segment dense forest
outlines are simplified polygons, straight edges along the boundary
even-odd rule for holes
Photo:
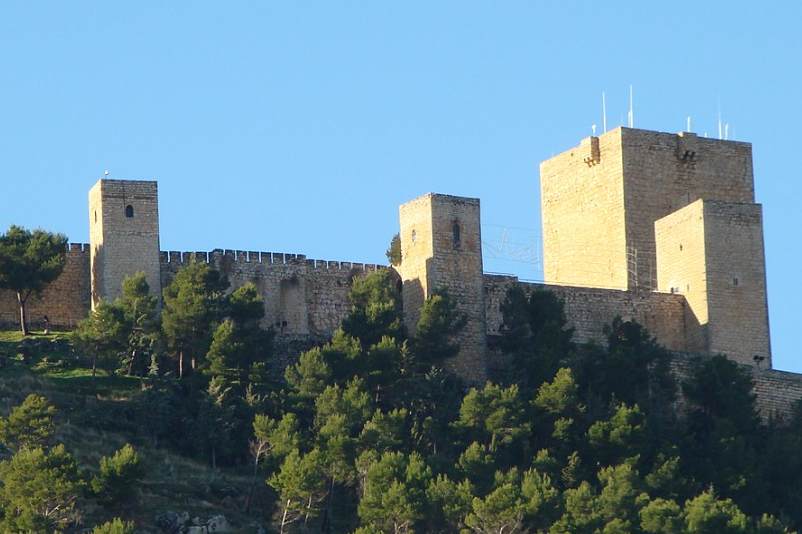
[[[694,359],[690,378],[678,382],[670,371],[671,354],[661,348],[641,325],[616,318],[606,328],[606,344],[575,344],[560,301],[551,293],[511,286],[502,305],[504,321],[500,341],[506,364],[485,384],[466,384],[447,369],[459,352],[460,331],[465,323],[447,292],[438,292],[425,302],[413,334],[404,329],[401,298],[389,268],[354,280],[350,291],[351,313],[327,344],[310,349],[284,369],[273,354],[274,332],[261,326],[265,308],[254,285],[230,289],[224,277],[204,263],[194,263],[181,270],[164,292],[161,312],[141,273],[125,281],[122,299],[101,304],[65,339],[57,337],[43,347],[25,342],[0,344],[1,380],[10,385],[31,368],[87,369],[88,390],[23,393],[18,387],[0,425],[3,459],[0,465],[0,532],[9,533],[87,532],[124,534],[139,531],[203,532],[189,524],[165,526],[154,520],[143,489],[160,465],[147,462],[155,449],[207,465],[215,472],[235,473],[239,484],[226,506],[271,532],[416,533],[751,533],[788,533],[802,524],[802,410],[781,425],[758,418],[749,372],[722,356]],[[67,428],[80,421],[82,437],[100,430],[127,441],[91,465],[70,450]],[[116,380],[135,386],[115,389]]]

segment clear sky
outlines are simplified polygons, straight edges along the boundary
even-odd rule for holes
[[[606,93],[609,129],[626,123],[630,84],[634,89],[635,127],[672,132],[684,130],[690,115],[692,132],[717,138],[719,107],[730,138],[753,143],[757,202],[763,203],[774,367],[801,372],[799,248],[802,225],[800,161],[802,73],[801,2],[700,2],[462,2],[3,2],[0,6],[0,232],[12,223],[64,232],[74,242],[88,242],[87,190],[109,169],[110,178],[159,180],[162,250],[208,250],[219,248],[300,253],[312,258],[379,263],[398,224],[397,205],[430,191],[481,198],[484,240],[498,248],[506,234],[512,249],[531,248],[495,261],[486,246],[486,270],[535,279],[543,277],[535,263],[540,236],[538,162],[574,146],[602,121],[601,94]]]

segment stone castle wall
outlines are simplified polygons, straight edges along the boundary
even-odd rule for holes
[[[285,366],[295,361],[300,352],[324,342],[348,312],[347,293],[351,278],[382,267],[344,262],[308,260],[303,255],[230,251],[197,252],[162,252],[161,260],[162,283],[169,284],[178,268],[193,260],[209,261],[229,277],[233,289],[247,282],[255,282],[266,300],[269,311],[265,323],[269,325],[293,315],[282,312],[281,297],[282,282],[295,278],[304,290],[306,314],[296,310],[294,317],[307,317],[306,332],[297,332],[302,329],[290,319],[276,341],[278,366]],[[683,314],[689,313],[682,294],[625,291],[528,283],[522,283],[527,290],[546,289],[553,291],[564,301],[568,323],[577,328],[573,339],[579,342],[593,340],[602,343],[604,326],[616,316],[635,319],[645,325],[661,344],[674,351],[673,371],[680,380],[688,377],[690,356],[683,347]],[[38,299],[30,299],[28,308],[31,327],[42,328],[41,316],[48,315],[54,328],[69,329],[88,314],[91,307],[89,249],[88,244],[71,244],[64,272]],[[802,400],[802,375],[769,369],[764,362],[759,370],[751,366],[758,408],[763,418],[787,419],[795,402]],[[503,367],[505,363],[497,347],[502,319],[499,307],[510,284],[519,283],[515,276],[483,275],[489,346],[488,364],[492,367]],[[13,294],[4,290],[0,294],[0,324],[9,329],[18,328],[18,308]]]
[[[209,252],[161,252],[161,282],[164,287],[168,286],[178,269],[193,261],[209,263],[227,277],[233,290],[249,282],[254,283],[265,302],[264,326],[274,326],[279,333],[329,335],[335,331],[350,311],[348,294],[352,279],[379,269],[378,265],[308,259],[303,255],[264,252],[223,250]]]
[[[518,282],[516,277],[509,276],[485,275],[485,295],[488,335],[499,335],[503,319],[499,307],[504,298],[506,290],[511,284],[520,283],[527,292],[540,289],[554,292],[563,302],[568,324],[575,328],[574,340],[581,343],[591,341],[600,342],[606,338],[602,330],[618,316],[626,320],[635,320],[646,327],[664,347],[677,351],[686,351],[684,322],[686,310],[685,300],[681,295],[644,291],[628,291]]]
[[[761,418],[765,421],[772,420],[780,424],[788,421],[796,404],[802,400],[802,374],[793,373],[770,369],[764,365],[759,368],[754,365],[745,366],[752,375],[753,391],[756,396],[756,407]],[[691,373],[691,367],[692,355],[674,352],[671,367],[673,373],[679,383],[689,378]],[[678,408],[682,409],[684,402],[680,391],[680,397],[678,401]]]
[[[44,329],[43,316],[48,315],[52,329],[71,329],[82,319],[87,316],[91,305],[90,278],[90,248],[88,244],[71,243],[67,252],[64,270],[57,280],[48,286],[40,297],[32,296],[28,299],[26,307],[29,326],[35,329]],[[19,310],[16,295],[10,291],[0,290],[0,325],[8,329],[19,329]]]
[[[329,335],[338,328],[350,310],[348,294],[352,278],[381,268],[375,265],[334,261],[308,260],[304,255],[224,250],[217,250],[210,252],[160,252],[160,285],[167,287],[178,269],[193,261],[207,262],[228,277],[232,291],[248,282],[254,282],[265,301],[265,326],[274,326],[278,332],[288,334]],[[27,307],[30,326],[36,329],[43,327],[42,316],[48,315],[53,329],[70,330],[82,319],[88,316],[91,306],[90,246],[86,244],[71,244],[64,270],[60,277],[44,291],[40,298],[31,297]],[[19,312],[15,295],[8,291],[0,291],[0,323],[4,328],[15,329],[19,322]]]

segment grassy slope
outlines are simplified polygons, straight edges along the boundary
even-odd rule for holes
[[[5,366],[0,369],[0,411],[4,417],[30,393],[46,396],[58,409],[56,440],[66,445],[87,470],[96,470],[100,457],[111,455],[127,442],[133,443],[148,469],[136,507],[126,510],[104,510],[89,500],[82,503],[85,527],[111,518],[116,515],[135,520],[137,528],[158,532],[153,520],[159,510],[171,510],[203,518],[222,513],[235,525],[245,527],[256,521],[268,527],[273,498],[262,477],[256,481],[256,500],[249,515],[243,513],[245,497],[250,483],[250,468],[212,470],[209,465],[179,456],[153,445],[148,438],[116,431],[115,418],[124,417],[132,396],[144,384],[137,378],[108,375],[99,371],[97,382],[98,396],[91,395],[91,368],[87,368],[74,357],[55,355],[46,349],[32,355],[25,363],[17,351],[22,336],[17,332],[0,332],[0,353],[5,355]],[[34,339],[52,339],[56,337],[33,334]],[[244,528],[237,532],[248,533],[255,532],[256,528]]]

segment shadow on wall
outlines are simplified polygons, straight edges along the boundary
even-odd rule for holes
[[[413,279],[402,283],[402,306],[404,322],[408,335],[412,335],[415,333],[420,316],[420,310],[425,299],[424,290],[420,279]]]
[[[279,307],[277,321],[278,325],[277,330],[282,333],[292,333],[305,334],[309,333],[308,316],[308,310],[306,294],[306,282],[295,275],[289,278],[281,280],[279,284]]]
[[[96,245],[94,249],[94,254],[95,262],[90,262],[91,268],[91,274],[90,285],[91,297],[90,306],[94,303],[100,302],[103,298],[103,293],[102,288],[104,287],[103,272],[101,268],[105,261],[104,245]],[[95,284],[92,284],[92,280],[94,280]],[[87,245],[90,247],[93,245]]]
[[[702,324],[690,305],[687,300],[684,300],[685,322],[685,335],[686,343],[685,352],[700,354],[707,354],[709,350],[709,324]]]

